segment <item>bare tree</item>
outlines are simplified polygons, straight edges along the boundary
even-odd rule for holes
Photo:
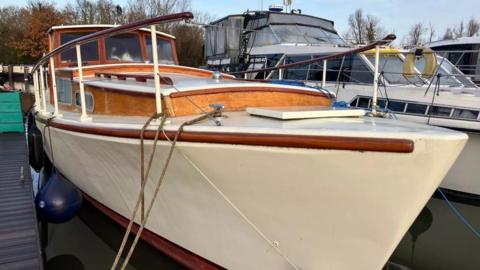
[[[366,41],[365,34],[365,20],[362,9],[357,9],[354,14],[351,14],[348,19],[349,31],[348,36],[352,39],[354,43],[361,44],[365,42]]]
[[[379,25],[380,20],[376,17],[372,15],[367,15],[364,28],[365,30],[365,36],[366,40],[370,43],[375,41],[379,39],[381,37],[380,36],[384,35],[384,31]]]
[[[429,43],[433,41],[435,37],[436,33],[436,31],[433,24],[430,21],[428,29],[428,41]]]
[[[479,21],[478,21],[473,18],[472,18],[467,22],[466,36],[471,37],[472,37],[479,34],[480,26],[480,25]]]
[[[449,40],[454,38],[453,30],[449,27],[448,27],[445,32],[443,36],[443,40]]]
[[[191,4],[190,0],[129,0],[127,3],[127,21],[131,22],[143,19],[176,12],[180,12],[188,10],[191,8]]]
[[[422,23],[416,23],[411,27],[407,37],[407,41],[408,45],[420,45],[423,41],[424,43],[424,36],[426,32],[426,28],[424,27]]]
[[[453,31],[454,37],[455,38],[459,38],[464,36],[465,27],[463,21],[463,19],[458,26],[459,27],[454,27]]]

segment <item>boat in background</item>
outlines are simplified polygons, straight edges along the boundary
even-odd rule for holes
[[[306,87],[272,84],[235,79],[232,75],[179,66],[175,53],[173,37],[156,32],[154,24],[193,18],[190,12],[159,17],[113,28],[74,26],[53,28],[49,31],[51,51],[34,66],[36,124],[45,135],[44,150],[59,171],[81,189],[87,200],[125,227],[140,201],[145,201],[145,211],[130,220],[136,223],[133,232],[146,223],[141,238],[190,269],[381,269],[401,239],[459,155],[468,137],[464,133],[418,124],[365,116],[357,110],[332,112],[333,93]],[[50,65],[50,96],[42,86],[42,69],[48,61]],[[371,46],[377,46],[387,41],[379,41]],[[151,212],[148,201],[153,201]],[[149,31],[140,27],[151,26]]]
[[[311,60],[338,54],[360,47],[349,44],[339,36],[332,21],[295,12],[287,13],[269,10],[270,11],[251,11],[236,15],[230,15],[215,21],[206,26],[205,44],[206,68],[234,73],[238,76],[253,80],[280,82],[297,82],[321,89],[327,89],[336,94],[337,101],[345,103],[352,107],[372,109],[374,70],[374,50],[336,57],[323,61],[311,61]],[[467,131],[470,137],[468,145],[441,185],[457,196],[480,199],[480,185],[475,164],[480,150],[480,93],[474,82],[457,68],[446,57],[434,56],[427,48],[418,51],[420,55],[429,56],[429,63],[421,56],[419,61],[409,61],[414,64],[406,64],[406,60],[416,53],[385,46],[380,51],[378,105],[376,109],[394,113],[399,119]],[[434,90],[439,73],[439,90]]]
[[[480,37],[462,37],[450,40],[440,40],[432,42],[426,45],[431,48],[443,57],[447,58],[451,62],[466,75],[470,77],[475,83],[480,84]]]

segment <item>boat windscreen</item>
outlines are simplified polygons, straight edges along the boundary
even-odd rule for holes
[[[437,63],[442,65],[438,69],[438,73],[442,75],[440,79],[440,85],[459,86],[472,87],[476,87],[475,84],[447,59],[441,56],[437,56]],[[424,59],[420,57],[420,59],[416,61],[416,66],[418,70],[423,70],[425,63]],[[433,83],[436,83],[437,78],[436,77],[433,79]]]
[[[142,57],[139,36],[136,34],[119,34],[105,39],[106,56],[108,60],[134,62],[142,62]]]
[[[158,63],[165,64],[175,64],[174,59],[172,46],[170,41],[169,40],[161,39],[157,38],[158,61]],[[147,50],[148,58],[148,62],[152,63],[153,61],[152,50],[152,40],[150,35],[146,35],[145,38],[145,42]]]
[[[380,56],[379,63],[379,71],[386,80],[391,84],[399,84],[406,85],[410,84],[421,85],[427,83],[420,78],[420,74],[413,76],[408,76],[408,77],[403,74],[404,65],[404,61],[400,57],[398,54],[385,54]],[[374,65],[375,61],[374,55],[367,55],[368,60]]]
[[[98,41],[93,41],[86,44],[81,45],[81,55],[82,61],[99,61]],[[91,32],[71,32],[67,33],[62,33],[60,36],[60,42],[62,45],[68,42],[81,37],[88,34],[91,34]],[[76,52],[74,48],[70,49],[65,52],[61,53],[61,62],[76,62],[77,60]]]
[[[270,25],[271,28],[280,41],[281,43],[312,44],[320,44],[324,43],[333,44],[345,44],[345,42],[339,35],[322,29],[318,27],[307,26],[299,25]]]
[[[278,13],[270,13],[269,18],[269,24],[294,24],[310,26],[319,27],[335,32],[334,25],[333,27],[333,22],[319,18],[303,15],[298,14]]]

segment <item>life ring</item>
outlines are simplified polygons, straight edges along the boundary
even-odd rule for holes
[[[425,63],[423,70],[421,70],[421,76],[426,79],[432,78],[437,70],[438,63],[437,62],[436,53],[428,47],[421,47],[410,50],[406,55],[404,64],[403,68],[403,72],[405,77],[409,77],[411,78],[416,76],[416,72],[415,69],[416,65],[416,61],[417,61],[423,58]]]

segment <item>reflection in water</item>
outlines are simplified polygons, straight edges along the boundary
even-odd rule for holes
[[[71,270],[84,270],[85,268],[82,262],[76,257],[72,255],[63,254],[65,255],[59,255],[52,258],[47,261],[45,265],[45,269],[52,270],[63,270],[68,264],[68,269]]]
[[[45,269],[50,270],[67,269],[71,270],[94,269],[110,269],[123,236],[125,229],[117,224],[84,200],[82,207],[79,212],[77,217],[63,224],[48,224],[47,245],[45,249]],[[136,269],[153,269],[172,270],[185,269],[171,259],[162,254],[144,242],[139,242],[127,268],[131,270]],[[32,171],[32,175],[34,182],[34,189],[37,191],[38,184],[48,178],[48,174],[42,170],[38,173]]]
[[[433,221],[433,217],[431,212],[428,208],[428,206],[425,206],[419,215],[416,220],[408,230],[408,234],[410,234],[412,238],[412,249],[410,262],[412,266],[413,264],[415,252],[415,245],[417,240],[420,235],[428,230],[431,226]]]
[[[432,198],[402,240],[396,249],[390,260],[398,265],[407,266],[404,268],[388,268],[391,269],[440,270],[476,270],[480,269],[480,239],[475,236],[455,215],[443,199],[437,198]],[[456,208],[464,215],[475,228],[480,228],[480,207],[461,203],[453,203]]]

